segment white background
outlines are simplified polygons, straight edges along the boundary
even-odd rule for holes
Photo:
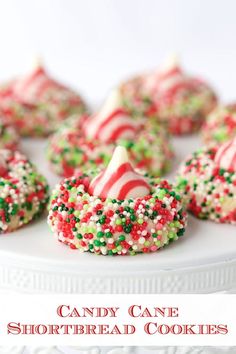
[[[41,55],[50,71],[58,77],[71,84],[82,91],[90,102],[94,102],[103,98],[111,87],[130,74],[151,68],[155,68],[169,53],[177,52],[181,58],[185,68],[193,73],[200,74],[211,82],[219,91],[223,100],[228,101],[235,98],[236,69],[236,47],[235,43],[236,29],[236,1],[232,0],[6,0],[0,0],[0,80],[27,71],[35,54]]]

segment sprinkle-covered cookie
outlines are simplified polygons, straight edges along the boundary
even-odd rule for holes
[[[112,155],[116,144],[126,147],[129,153],[131,160],[135,167],[144,169],[150,173],[159,176],[169,170],[173,154],[167,131],[162,125],[154,124],[142,118],[134,118],[130,112],[121,105],[120,101],[120,97],[115,91],[99,112],[90,117],[78,117],[76,124],[76,117],[68,124],[65,123],[50,139],[48,146],[47,155],[53,170],[55,172],[66,177],[72,176],[76,170],[83,172],[99,167],[106,166]]]
[[[10,124],[3,118],[0,117],[0,149],[3,149],[16,150],[18,146],[19,142],[19,136],[15,128]]]
[[[15,230],[28,223],[32,220],[41,215],[48,201],[48,186],[45,178],[37,172],[36,168],[31,163],[24,155],[18,152],[14,152],[9,150],[0,150],[0,233],[6,233]]]
[[[229,104],[231,105],[221,106],[217,107],[207,118],[205,123],[202,129],[202,137],[205,144],[210,145],[217,145],[222,143],[235,137],[236,137],[236,104]]]
[[[53,191],[48,219],[48,223],[57,239],[73,249],[105,255],[134,255],[138,253],[145,253],[154,252],[178,238],[184,234],[186,223],[186,214],[183,210],[179,196],[167,181],[142,175],[133,169],[127,157],[127,153],[125,147],[117,147],[107,169],[95,176],[91,174],[85,174],[62,181]]]
[[[140,107],[144,107],[154,119],[158,119],[162,122],[166,123],[171,133],[178,135],[192,133],[200,128],[208,113],[215,107],[217,100],[216,96],[212,89],[203,81],[190,76],[183,71],[175,58],[170,58],[164,66],[157,71],[146,74],[130,81],[122,85],[122,92],[127,101],[131,104],[135,101],[141,101]]]
[[[177,188],[182,195],[185,202],[189,210],[196,216],[202,219],[209,219],[221,223],[227,223],[236,224],[236,138],[218,147],[205,147],[192,154],[180,168]]]
[[[50,77],[41,65],[37,65],[37,67],[27,75],[14,80],[0,87],[0,113],[12,124],[16,127],[19,133],[24,136],[46,136],[53,132],[64,119],[75,113],[79,114],[85,111],[85,105],[80,96],[75,92],[59,83]]]

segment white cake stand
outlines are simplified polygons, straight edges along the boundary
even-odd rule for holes
[[[236,292],[236,227],[229,225],[219,225],[212,222],[200,221],[193,217],[189,217],[189,225],[185,236],[164,249],[153,254],[122,257],[97,256],[87,253],[82,254],[72,250],[56,241],[47,227],[46,215],[39,220],[11,234],[0,236],[0,285],[1,291],[37,293],[191,293]],[[50,172],[45,157],[45,151],[46,141],[37,141],[28,140],[23,142],[22,149],[37,165],[53,186],[59,179]],[[200,143],[197,137],[174,139],[177,166],[186,154],[194,150]]]

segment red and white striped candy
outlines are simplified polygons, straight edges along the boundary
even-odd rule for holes
[[[120,95],[119,91],[114,91],[108,98],[104,106],[99,113],[92,116],[86,123],[84,129],[86,136],[92,139],[97,139],[101,141],[106,143],[110,142],[114,142],[122,138],[133,139],[137,130],[137,126],[139,123],[131,117],[129,113],[122,108]]]
[[[88,192],[92,195],[98,196],[102,198],[114,198],[120,200],[131,198],[136,198],[145,196],[149,194],[151,189],[145,178],[136,172],[135,171],[129,161],[126,149],[122,146],[118,146],[115,150],[113,154],[112,158],[107,168],[92,180],[89,187]]]
[[[147,78],[145,85],[146,90],[150,92],[157,92],[162,93],[171,90],[180,86],[184,86],[186,83],[186,76],[181,69],[179,65],[176,57],[172,56],[167,61],[163,66],[162,68],[158,70],[155,74],[150,74]]]
[[[234,138],[234,139],[221,145],[216,154],[214,159],[218,166],[224,169],[229,170],[236,172],[236,138]]]
[[[3,150],[5,149],[1,150],[0,155],[0,178],[5,176],[7,172],[7,165],[6,161],[8,154],[10,154],[9,150]]]
[[[33,103],[41,98],[42,96],[48,89],[57,88],[57,89],[63,87],[57,83],[49,77],[42,66],[38,65],[31,73],[22,78],[20,78],[14,83],[13,89],[15,96],[20,100],[27,103]]]
[[[173,61],[170,65],[160,70],[157,74],[156,81],[156,85],[151,92],[159,104],[162,99],[164,103],[166,98],[169,101],[178,97],[178,94],[183,95],[187,92],[191,93],[197,92],[202,89],[209,90],[206,84],[201,80],[197,78],[191,77],[182,70],[178,64],[177,61]]]

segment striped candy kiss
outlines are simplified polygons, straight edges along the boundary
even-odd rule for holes
[[[0,157],[0,178],[5,176],[7,172],[7,168],[6,159],[4,152],[5,151],[7,150],[1,150]]]
[[[229,170],[236,172],[236,138],[234,138],[234,139],[221,145],[216,154],[214,159],[218,166],[224,169]]]
[[[137,198],[145,196],[149,194],[151,189],[145,178],[136,172],[135,171],[129,161],[126,149],[121,146],[117,146],[113,154],[112,158],[106,170],[102,172],[91,181],[88,191],[91,195],[98,196],[105,199],[108,198],[114,198],[120,200],[131,198]]]
[[[186,77],[180,67],[177,60],[176,56],[171,56],[166,62],[161,69],[159,69],[157,73],[153,74],[153,72],[147,79],[146,85],[145,85],[147,89],[154,92],[154,94],[157,90],[159,93],[163,93],[169,90],[171,90],[175,88],[182,87],[187,84],[186,83]]]
[[[63,87],[57,83],[49,77],[42,66],[38,65],[30,74],[18,79],[15,83],[13,87],[13,91],[16,97],[21,101],[27,103],[33,103],[42,97],[43,94],[49,89],[54,88],[58,89]]]
[[[108,99],[103,107],[100,112],[92,116],[86,123],[84,130],[87,137],[91,139],[97,139],[101,141],[106,143],[110,142],[114,142],[121,138],[132,139],[135,137],[135,133],[137,130],[137,128],[140,124],[130,116],[130,115],[126,110],[122,108],[122,103],[119,90],[115,90],[110,95]]]
[[[158,72],[157,74],[158,84],[158,89],[162,91],[162,90],[166,90],[171,88],[177,84],[182,83],[184,80],[184,75],[181,69],[180,68],[177,57],[172,55]]]

